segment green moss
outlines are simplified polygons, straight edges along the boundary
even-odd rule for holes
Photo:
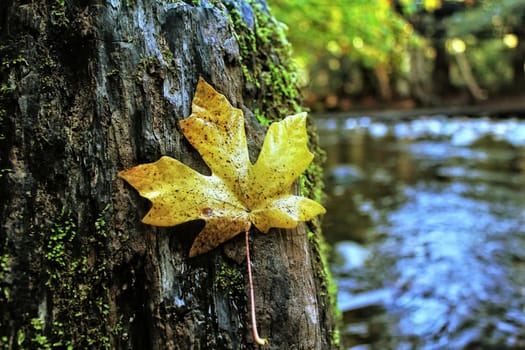
[[[161,63],[157,57],[151,56],[146,56],[148,57],[141,56],[141,57],[135,71],[137,78],[141,78],[143,74],[150,74],[150,75],[154,74],[162,67]]]
[[[245,285],[244,278],[242,274],[236,266],[232,266],[224,261],[221,265],[215,277],[214,285],[217,289],[230,296],[240,296],[244,295],[244,291]]]
[[[65,27],[69,24],[69,20],[66,16],[66,4],[65,0],[54,0],[51,4],[50,15],[51,13],[51,23],[59,27]]]
[[[167,47],[163,47],[165,48],[162,48],[161,52],[164,59],[167,64],[170,65],[174,58],[174,56],[170,49]]]
[[[11,270],[9,262],[10,262],[10,259],[8,251],[8,240],[6,236],[4,242],[2,249],[2,252],[0,256],[0,303],[6,302],[9,298],[9,289],[7,285],[6,280]],[[1,178],[1,171],[0,176]]]
[[[268,10],[259,1],[248,1],[254,10],[255,25],[252,29],[243,21],[240,5],[234,2],[229,3],[228,14],[240,47],[240,60],[246,84],[254,85],[258,92],[257,98],[252,101],[251,110],[263,112],[259,114],[258,120],[264,120],[265,124],[283,118],[288,115],[297,113],[301,110],[300,103],[300,93],[297,80],[297,70],[291,58],[291,47],[285,37],[284,26],[273,18]],[[259,117],[264,114],[264,118]]]
[[[59,81],[57,78],[57,69],[61,69],[58,64],[48,53],[42,60],[40,64],[40,86],[41,90],[46,97],[46,99],[51,99],[56,93],[58,87]],[[50,107],[50,102],[43,102],[42,106],[46,108]]]
[[[265,117],[267,116],[264,113],[263,114],[259,108],[255,108],[253,112],[258,122],[263,125],[268,126],[273,122]]]
[[[33,335],[32,341],[34,345],[38,346],[38,349],[43,349],[47,350],[52,348],[51,344],[49,342],[48,337],[43,334],[44,322],[45,321],[38,318],[34,318],[32,319],[31,320],[31,324],[33,328],[34,332],[34,337]]]
[[[317,160],[309,165],[304,174],[299,177],[300,190],[300,194],[303,196],[308,197],[318,202],[322,202],[323,192],[323,187],[319,183],[319,181],[322,181],[322,167]],[[320,153],[316,153],[317,157],[321,157]]]
[[[53,348],[89,348],[106,349],[110,348],[107,326],[108,326],[109,305],[106,298],[108,273],[104,257],[99,253],[104,251],[104,244],[107,234],[106,229],[105,216],[110,207],[106,207],[94,222],[91,232],[88,236],[79,237],[77,225],[73,217],[67,210],[63,209],[59,214],[52,225],[46,246],[45,260],[47,280],[46,285],[50,292],[52,309],[44,323],[49,325],[42,334],[33,331],[32,341],[38,343],[43,349],[45,344],[49,344]]]
[[[6,59],[2,61],[2,67],[7,69],[11,68],[15,66],[22,65],[29,66],[29,64],[26,59],[22,56],[18,56],[18,57],[11,59]]]
[[[58,221],[54,223],[50,231],[51,233],[47,245],[47,251],[45,255],[47,262],[51,265],[48,270],[49,278],[48,283],[52,283],[56,276],[50,273],[58,268],[64,268],[67,260],[69,260],[67,255],[68,251],[67,247],[74,239],[76,235],[76,226],[72,218],[65,216],[64,208],[58,217]]]
[[[15,88],[7,85],[8,84],[2,84],[0,87],[0,95],[6,94],[6,93],[14,91]]]
[[[105,76],[109,78],[110,77],[115,76],[119,74],[119,69],[115,68],[105,74]]]

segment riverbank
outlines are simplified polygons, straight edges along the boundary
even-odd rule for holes
[[[313,113],[314,116],[320,118],[343,118],[364,116],[368,116],[377,119],[410,119],[422,116],[456,116],[479,117],[505,118],[512,117],[525,118],[525,96],[522,97],[502,98],[473,105],[447,105],[438,107],[426,108],[394,108],[376,109],[370,108],[354,109],[342,112],[321,112]]]

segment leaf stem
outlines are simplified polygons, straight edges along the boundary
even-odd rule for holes
[[[266,338],[260,338],[258,334],[256,321],[255,308],[255,303],[253,283],[252,277],[251,266],[250,254],[249,249],[249,230],[245,231],[246,252],[246,256],[248,272],[250,299],[251,316],[253,337],[255,342],[260,345],[264,346],[270,344]]]

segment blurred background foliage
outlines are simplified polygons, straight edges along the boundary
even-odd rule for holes
[[[461,105],[485,101],[500,97],[519,96],[525,86],[524,68],[525,42],[525,1],[519,0],[270,0],[269,4],[276,18],[288,27],[287,34],[292,45],[300,75],[300,82],[306,89],[306,104],[314,110],[346,110],[354,108],[407,108],[419,106]]]

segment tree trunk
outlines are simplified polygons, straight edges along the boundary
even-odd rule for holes
[[[525,58],[525,43],[521,40],[520,40],[517,47],[512,51],[511,65],[513,70],[513,78],[511,86],[512,93],[521,92],[525,87],[525,74],[524,70]],[[524,31],[520,31],[520,35],[517,37],[523,37]]]
[[[281,26],[271,17],[263,0],[242,1],[54,0],[40,1],[4,0],[0,1],[0,135],[0,301],[0,342],[5,348],[144,349],[252,349],[258,346],[253,343],[248,309],[247,276],[242,234],[212,252],[195,258],[188,258],[189,246],[203,224],[196,221],[171,228],[156,228],[140,223],[150,204],[116,176],[117,171],[169,155],[206,174],[206,166],[182,135],[177,122],[190,114],[191,102],[198,77],[202,76],[245,113],[248,142],[252,159],[256,158],[265,130],[260,123],[278,119],[299,110],[298,90]],[[251,238],[259,333],[269,339],[271,349],[335,349],[337,337],[321,251],[318,222],[314,221],[292,230],[275,230],[267,235],[254,232]],[[319,193],[319,159],[302,178],[300,190],[312,197]],[[313,134],[311,148],[318,151]]]

